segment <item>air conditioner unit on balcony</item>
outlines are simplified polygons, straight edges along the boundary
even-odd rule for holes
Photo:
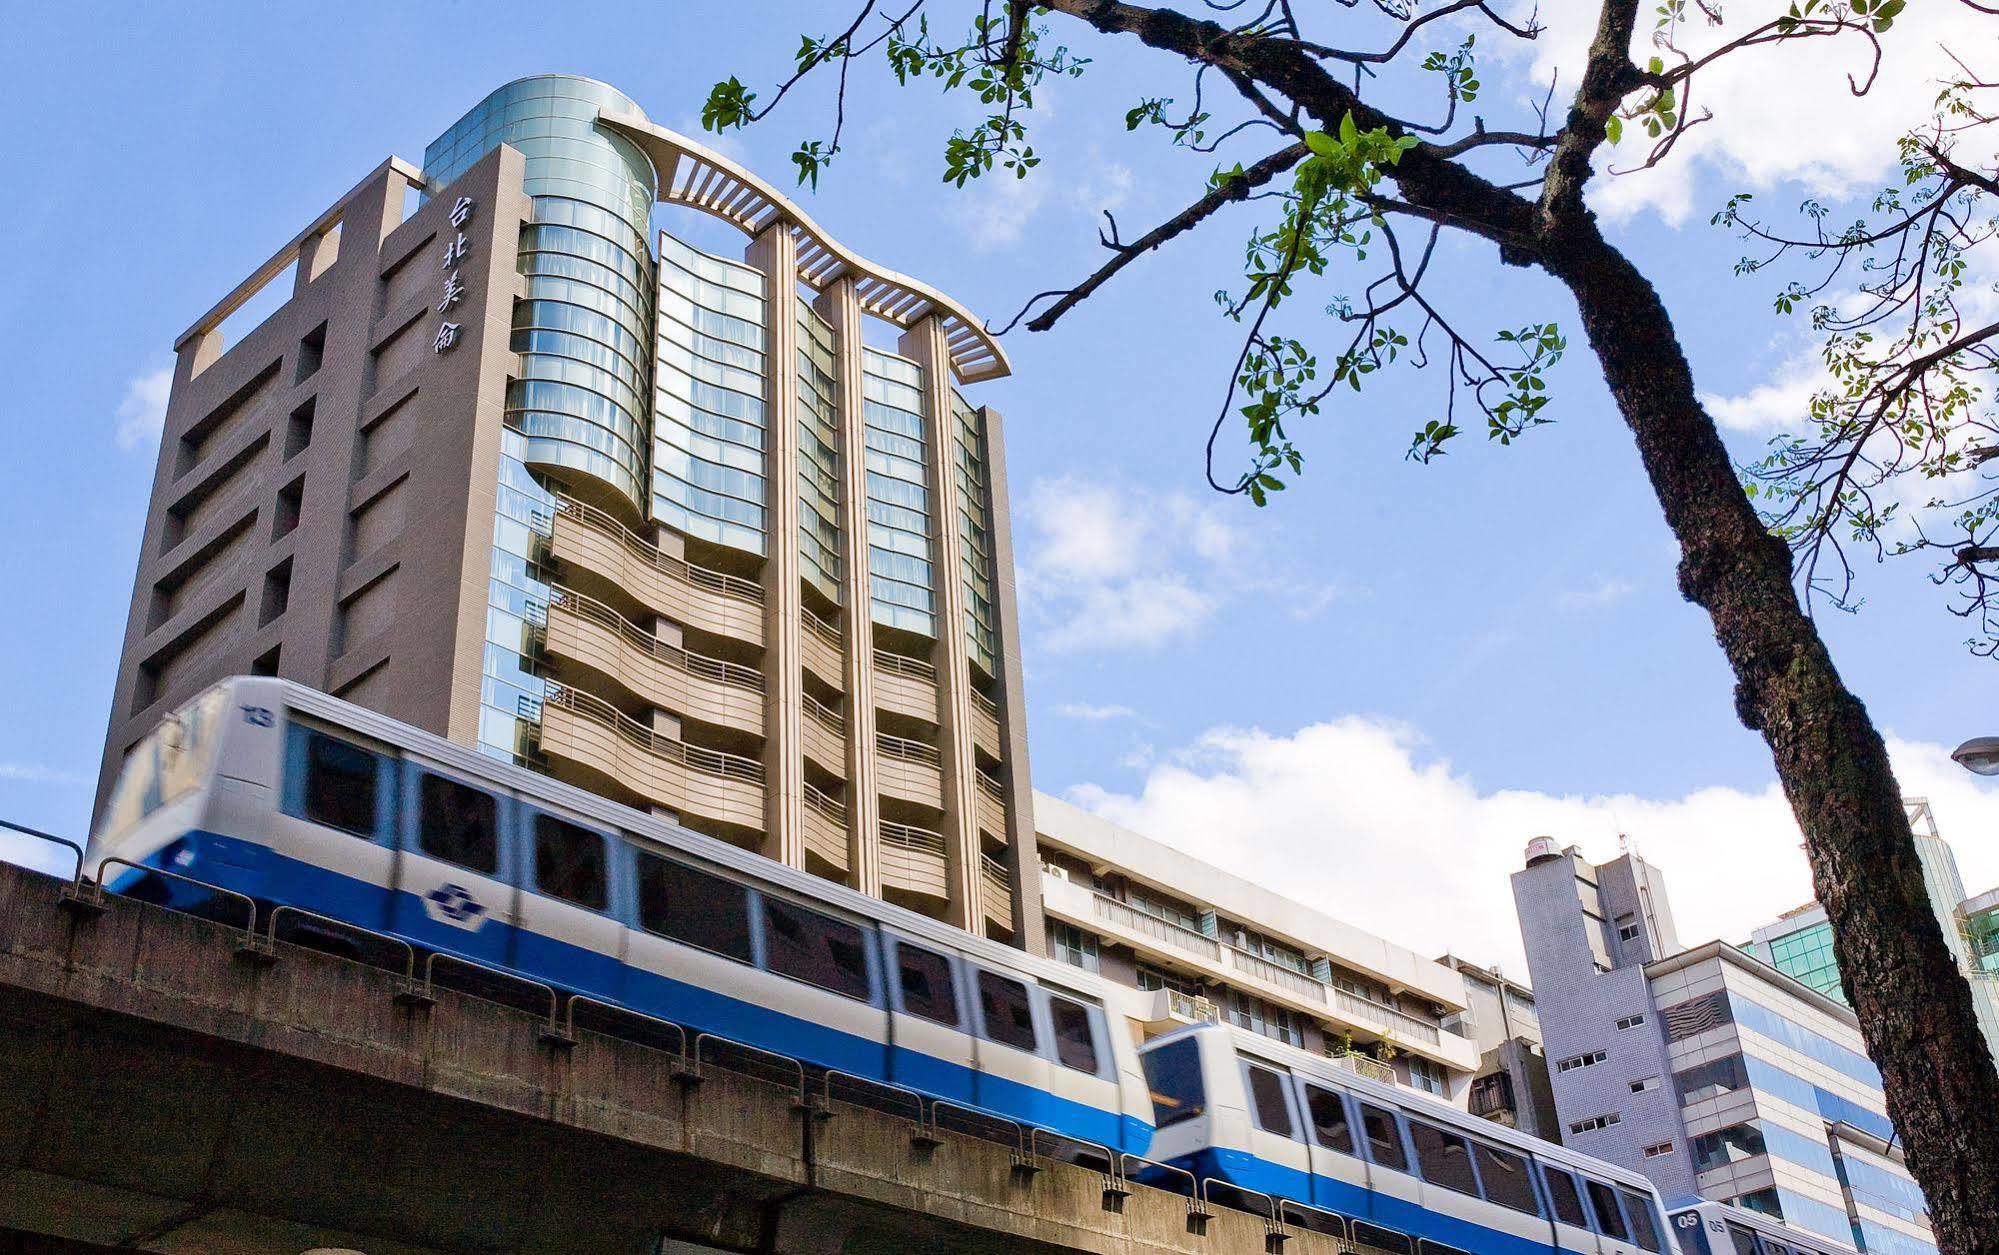
[[[1044,863],[1043,868],[1045,873],[1054,878],[1065,881],[1070,880],[1070,873],[1065,867]]]

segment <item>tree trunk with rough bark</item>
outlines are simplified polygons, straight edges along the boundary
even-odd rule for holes
[[[1572,291],[1609,388],[1635,438],[1648,476],[1681,548],[1680,583],[1684,596],[1706,609],[1736,677],[1737,714],[1769,744],[1784,792],[1803,831],[1817,895],[1828,915],[1844,987],[1871,1055],[1883,1073],[1887,1102],[1913,1174],[1925,1190],[1939,1243],[1948,1253],[1999,1251],[1999,1078],[1976,1023],[1969,986],[1951,958],[1930,904],[1905,809],[1883,740],[1860,701],[1846,689],[1796,593],[1788,547],[1761,524],[1738,482],[1717,428],[1702,407],[1665,307],[1649,282],[1586,221],[1567,239],[1550,241],[1541,264]]]

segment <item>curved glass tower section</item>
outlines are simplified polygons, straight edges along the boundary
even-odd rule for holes
[[[761,556],[766,554],[766,453],[768,449],[765,275],[753,267],[700,252],[669,235],[662,235],[657,377],[657,420],[654,431],[653,517],[688,536]]]
[[[936,602],[931,556],[932,510],[925,471],[929,454],[922,367],[910,360],[864,346],[862,351],[868,530],[872,616],[877,623],[934,638]]]
[[[653,268],[648,236],[657,183],[652,163],[630,140],[596,124],[600,108],[643,115],[636,102],[607,85],[580,78],[552,75],[521,79],[496,90],[425,150],[424,173],[429,188],[443,188],[502,142],[525,156],[525,191],[534,199],[534,221],[522,232],[518,268],[528,278],[527,297],[515,306],[511,348],[521,355],[519,378],[507,389],[507,423],[523,435],[523,462],[552,469],[580,493],[636,518],[645,512]]]

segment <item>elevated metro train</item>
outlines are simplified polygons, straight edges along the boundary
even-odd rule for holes
[[[1198,1024],[1152,1039],[1139,1052],[1157,1113],[1151,1156],[1253,1196],[1288,1199],[1350,1219],[1356,1242],[1409,1255],[1563,1252],[1633,1255],[1673,1250],[1656,1191],[1644,1177],[1476,1117],[1426,1095],[1363,1078],[1323,1058],[1243,1030]]]
[[[1809,1233],[1759,1213],[1690,1196],[1667,1204],[1674,1235],[1682,1255],[1853,1255],[1854,1247],[1817,1234]]]
[[[1642,1177],[1494,1125],[1415,1092],[1369,1082],[1319,1058],[1238,1029],[1195,1025],[1144,1044],[1117,1009],[1121,991],[1091,974],[983,939],[286,681],[237,677],[196,698],[132,750],[91,848],[91,866],[112,858],[106,886],[191,911],[228,909],[205,885],[247,896],[264,912],[288,904],[379,933],[732,1041],[1181,1169],[1261,1211],[1280,1198],[1338,1216],[1358,1240],[1406,1255],[1533,1252],[1650,1255],[1674,1250],[1657,1195]]]

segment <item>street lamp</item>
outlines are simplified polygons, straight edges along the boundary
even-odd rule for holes
[[[1983,776],[1999,776],[1999,737],[1987,736],[1973,738],[1964,742],[1952,754],[1953,759],[1970,771]]]

